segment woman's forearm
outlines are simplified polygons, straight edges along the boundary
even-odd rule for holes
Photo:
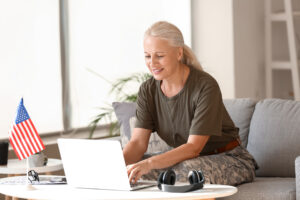
[[[130,141],[125,147],[123,150],[123,153],[126,165],[138,162],[139,161],[140,161],[145,152],[145,149],[143,145],[141,145],[136,141]]]
[[[162,154],[148,158],[147,160],[152,170],[153,169],[159,169],[169,167],[174,165],[182,161],[193,158],[197,157],[199,155],[195,150],[195,149],[192,144],[187,144],[189,143],[185,144],[184,144],[172,150]]]
[[[159,169],[169,167],[174,165],[185,160],[194,158],[198,156],[206,144],[209,138],[209,136],[196,135],[192,135],[188,137],[188,142],[172,150],[157,156],[150,157],[147,161],[149,164],[151,169]]]

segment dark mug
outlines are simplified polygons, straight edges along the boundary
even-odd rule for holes
[[[6,140],[5,142],[0,142],[0,165],[7,165],[8,159],[8,150],[9,144]]]

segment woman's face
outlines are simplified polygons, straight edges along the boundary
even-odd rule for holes
[[[161,80],[170,78],[178,69],[179,71],[181,57],[183,52],[182,48],[170,46],[168,41],[167,40],[156,37],[151,36],[147,36],[144,40],[144,46],[145,62],[149,70],[153,76],[156,80]]]

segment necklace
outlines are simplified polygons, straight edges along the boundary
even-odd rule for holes
[[[181,79],[182,88],[181,89],[184,87],[184,75],[185,71],[183,66],[183,71]],[[163,93],[167,96],[168,96],[167,93],[164,82],[162,82],[162,88],[163,86],[162,90],[163,88]]]

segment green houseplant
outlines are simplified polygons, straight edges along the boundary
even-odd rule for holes
[[[128,86],[132,84],[140,84],[150,78],[152,76],[148,73],[135,73],[127,77],[117,79],[115,82],[111,82],[106,80],[105,78],[100,75],[93,72],[94,73],[99,77],[103,79],[110,84],[111,84],[111,88],[109,92],[110,95],[114,94],[116,98],[116,101],[125,102],[136,102],[137,98],[137,91],[131,92],[128,90]],[[110,136],[118,132],[120,127],[119,126],[118,122],[113,120],[113,116],[114,112],[113,108],[111,104],[109,104],[105,107],[99,107],[100,113],[93,118],[93,120],[89,123],[90,131],[89,138],[92,138],[94,132],[98,124],[102,121],[106,121],[109,125],[110,132]]]

